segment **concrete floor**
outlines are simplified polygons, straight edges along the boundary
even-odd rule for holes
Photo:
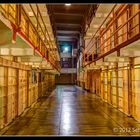
[[[30,109],[22,116],[13,122],[8,129],[2,135],[94,135],[140,135],[140,124],[132,118],[127,116],[106,103],[102,102],[100,98],[94,94],[88,93],[83,91],[79,88],[75,86],[57,86],[55,91],[47,98],[43,98],[39,101]]]

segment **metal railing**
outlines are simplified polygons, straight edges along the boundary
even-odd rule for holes
[[[121,48],[120,47],[120,46],[125,43],[139,34],[140,34],[140,24],[139,26],[140,18],[140,9],[139,9],[135,12],[133,12],[133,15],[131,11],[130,11],[133,5],[140,7],[139,6],[138,4],[133,4],[131,7],[129,4],[128,4],[121,5],[121,8],[119,8],[119,11],[114,7],[110,13],[104,21],[104,22],[99,28],[90,41],[86,47],[84,54],[83,62],[84,66],[85,66],[91,63],[89,60],[88,62],[90,55],[94,56],[94,54],[97,54],[98,56],[95,60],[94,57],[92,57],[92,62],[95,61],[99,58],[103,57],[104,56],[108,53],[114,51]],[[113,16],[108,22],[108,24],[106,24],[106,28],[105,28],[101,31],[102,26],[111,14],[113,14]],[[95,38],[98,33],[98,40],[96,39]],[[98,46],[97,44],[98,41]],[[122,47],[124,47],[123,45]],[[87,61],[85,61],[86,59]]]
[[[46,5],[48,12],[48,14],[50,18],[50,20],[52,27],[54,35],[54,36],[57,36],[56,30],[57,30],[55,24],[54,14],[54,10],[52,5]],[[59,58],[60,60],[60,47],[58,47],[59,44],[58,41],[57,37],[55,39],[55,44],[56,42],[57,46]]]
[[[25,11],[22,5],[18,4],[0,4],[0,11],[5,18],[7,19],[18,28],[20,29],[19,31],[32,45],[38,52],[52,64],[54,68],[55,68],[59,71],[60,70],[60,66],[59,63],[55,63],[58,61],[56,55],[57,49],[54,50],[56,51],[50,51],[55,49],[53,45],[49,34],[45,24],[43,20],[42,16],[38,7],[38,5],[36,5],[37,9],[38,16],[40,16],[41,22],[42,24],[43,22],[43,28],[41,25],[39,20],[38,19],[37,15],[36,15],[34,10],[30,4],[30,6],[35,17],[37,22],[37,28],[33,23],[28,15]],[[38,29],[40,29],[40,33],[39,31]],[[48,54],[49,52],[49,56],[48,58]],[[48,37],[48,38],[46,37],[47,35]],[[44,37],[44,41],[43,39]]]
[[[16,4],[0,4],[1,12],[4,16],[5,17],[11,21],[12,23],[16,23],[16,13],[17,15],[16,10]]]

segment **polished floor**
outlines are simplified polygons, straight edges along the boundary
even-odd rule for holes
[[[2,135],[63,135],[67,136],[74,135],[88,135],[92,136],[101,135],[129,135],[127,136],[134,135],[140,135],[140,124],[132,118],[127,116],[106,103],[101,101],[99,97],[92,93],[88,93],[82,90],[76,86],[66,86],[60,85],[62,86],[57,86],[55,90],[54,90],[49,97],[42,98],[32,107],[23,115],[17,119],[11,124],[7,130],[3,131]]]

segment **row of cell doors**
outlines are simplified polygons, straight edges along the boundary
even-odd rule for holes
[[[96,93],[98,95],[102,98],[102,100],[110,104],[114,107],[123,112],[126,114],[133,116],[136,119],[140,121],[140,77],[140,64],[138,65],[134,65],[132,69],[130,70],[129,66],[116,69],[115,68],[113,69],[101,71],[97,72],[98,71],[89,71],[87,74],[87,80],[89,87],[90,92]]]
[[[100,83],[100,95],[104,101],[110,104],[118,109],[123,112],[127,114],[129,114],[129,99],[128,94],[129,86],[129,70],[128,68],[125,68],[116,70],[115,69],[103,71],[101,72]]]
[[[0,128],[2,128],[9,123],[24,111],[24,110],[27,106],[27,87],[27,71],[14,69],[15,68],[1,67],[0,68],[1,71],[0,76]]]
[[[100,87],[100,70],[96,70],[98,71],[91,71],[87,73],[87,80],[89,84],[88,83],[89,87],[90,92],[94,93],[98,95],[99,95]]]
[[[136,66],[135,66],[131,69],[131,73],[129,67],[123,68],[116,70],[114,69],[110,70],[102,71],[100,75],[100,91],[99,93],[102,99],[106,102],[110,104],[126,114],[133,116],[135,119],[140,121],[140,81],[140,65]]]

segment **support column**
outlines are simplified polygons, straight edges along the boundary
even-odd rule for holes
[[[134,107],[133,109],[133,104],[132,99],[133,101],[132,93],[132,89],[133,91],[132,86],[132,70],[134,66],[133,63],[134,65],[134,58],[130,57],[129,60],[130,58],[130,63],[127,65],[129,66],[128,73],[128,113],[131,117]]]
[[[104,76],[105,78],[104,74],[105,76],[105,71],[103,71],[102,76],[103,76],[102,85],[103,85],[102,92],[103,96],[102,94],[103,101],[105,98],[105,92],[104,91],[105,87],[104,82]]]
[[[118,84],[118,76],[119,78],[118,73],[118,62],[115,62],[116,68],[116,95],[117,105],[117,109],[119,109],[119,97]],[[117,51],[117,55],[119,58],[120,54],[120,50]]]
[[[18,103],[19,99],[18,101],[19,89],[19,80],[18,82],[19,76],[19,69],[16,69],[17,78],[16,79],[17,84],[16,95],[16,106],[15,104],[16,108],[15,107],[16,114],[16,118],[18,115]]]
[[[118,85],[118,63],[117,62],[115,63],[116,67],[115,65],[116,78],[116,106],[118,110],[119,107],[119,98]]]
[[[27,71],[27,109],[29,106],[29,71]]]
[[[107,77],[108,89],[108,101],[111,105],[111,77],[110,72],[107,66]]]
[[[6,72],[5,73],[5,77],[3,78],[6,78],[6,88],[7,86],[5,93],[5,104],[4,107],[5,105],[4,114],[4,125],[8,124],[7,123],[7,119],[8,109],[8,67],[5,67]]]

